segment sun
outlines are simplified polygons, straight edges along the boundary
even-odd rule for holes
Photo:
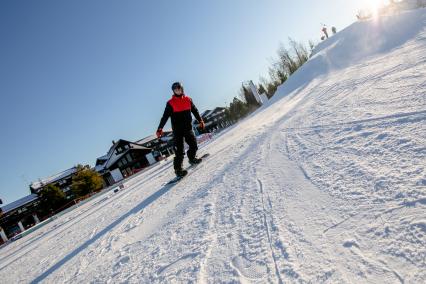
[[[389,1],[387,0],[363,0],[363,9],[367,11],[371,14],[372,18],[377,19],[379,15],[380,11],[385,5],[389,4]]]
[[[369,0],[369,8],[371,12],[374,19],[376,19],[379,15],[379,10],[381,7],[383,1],[379,0]]]

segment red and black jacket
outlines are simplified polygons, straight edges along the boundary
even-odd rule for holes
[[[160,122],[158,129],[162,129],[166,123],[169,117],[171,117],[171,121],[172,127],[173,132],[183,132],[187,131],[192,130],[192,119],[191,112],[200,123],[202,120],[198,110],[193,103],[191,98],[185,95],[178,96],[174,94],[171,99],[167,102],[165,110]]]

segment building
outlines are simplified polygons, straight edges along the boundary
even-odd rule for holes
[[[0,210],[0,245],[31,227],[40,222],[37,212],[40,201],[38,195],[33,193],[20,199],[13,202],[4,206]]]
[[[162,159],[164,158],[162,157],[167,157],[174,154],[175,150],[174,151],[173,135],[172,131],[165,131],[162,137],[157,139],[156,135],[151,135],[144,138],[135,142],[136,143],[148,148],[152,149],[152,153],[154,158],[158,161]]]
[[[197,136],[200,132],[215,132],[218,130],[225,128],[230,125],[230,122],[226,120],[226,115],[225,108],[221,107],[216,107],[216,108],[212,110],[208,110],[204,111],[201,115],[205,123],[205,127],[204,131],[200,130],[199,128],[199,124],[197,120],[193,120],[193,126],[196,131]]]
[[[101,174],[107,186],[111,185],[138,172],[144,168],[156,162],[151,149],[137,143],[132,142],[120,139],[118,142],[113,141],[112,145],[107,154],[97,159],[95,169],[100,174]]]
[[[29,186],[31,194],[4,206],[0,208],[0,238],[3,243],[37,224],[45,218],[49,217],[40,207],[41,201],[39,195],[44,188],[49,185],[54,185],[64,192],[67,199],[71,199],[74,197],[71,188],[73,176],[78,173],[79,169],[77,166],[48,177],[41,179],[30,184]],[[82,168],[90,168],[86,166]]]
[[[39,179],[38,181],[33,182],[30,186],[30,192],[34,194],[39,194],[42,189],[48,185],[52,184],[56,186],[62,190],[65,194],[68,199],[72,199],[73,195],[71,190],[72,178],[78,171],[78,169],[76,166],[69,169],[59,173],[43,179]],[[86,168],[89,166],[85,166]]]

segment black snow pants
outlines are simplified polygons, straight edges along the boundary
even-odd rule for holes
[[[184,131],[174,132],[174,140],[175,150],[174,167],[175,171],[177,170],[181,170],[182,168],[183,161],[185,152],[184,151],[184,141],[188,144],[189,148],[187,152],[188,160],[192,160],[196,157],[196,153],[198,149],[197,144],[196,138],[193,130],[192,129],[188,131]]]

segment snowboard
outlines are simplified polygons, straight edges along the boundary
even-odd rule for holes
[[[201,164],[203,163],[206,158],[210,156],[210,154],[208,153],[204,154],[200,157],[202,159],[201,163],[197,164],[191,165],[185,169],[187,172],[187,174],[183,176],[177,176],[175,177],[164,185],[168,185],[175,184],[177,183],[186,177],[188,177],[194,170],[196,168]]]

